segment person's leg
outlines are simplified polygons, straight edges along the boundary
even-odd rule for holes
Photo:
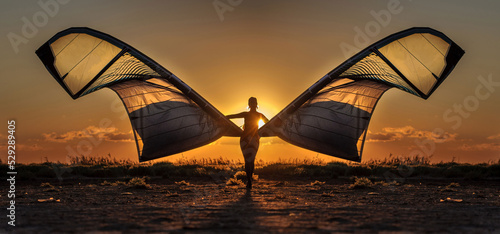
[[[240,145],[245,161],[245,171],[247,175],[247,188],[251,188],[252,184],[254,168],[255,157],[258,150],[259,144],[259,139],[255,137],[250,139],[242,140],[240,141]]]
[[[245,160],[245,169],[247,177],[247,187],[250,188],[252,187],[252,181],[254,166],[254,162],[250,162]]]

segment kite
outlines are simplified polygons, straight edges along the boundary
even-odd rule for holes
[[[397,88],[426,100],[437,89],[454,68],[465,52],[444,34],[431,28],[415,27],[388,36],[362,50],[328,73],[304,92],[257,131],[261,137],[276,136],[294,145],[328,155],[348,160],[360,162],[369,123],[377,102],[388,89]],[[103,88],[110,88],[120,97],[128,113],[135,138],[140,162],[172,155],[208,144],[224,136],[240,137],[243,131],[200,95],[172,73],[133,47],[107,34],[86,27],[75,27],[59,32],[39,48],[36,53],[47,69],[55,79],[74,100]]]

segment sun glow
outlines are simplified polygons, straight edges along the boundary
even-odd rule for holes
[[[259,119],[258,124],[259,129],[260,128],[265,124],[263,120],[261,119]]]

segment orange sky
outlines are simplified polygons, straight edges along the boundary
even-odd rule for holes
[[[359,32],[366,32],[366,25],[379,25],[366,38],[370,44],[390,34],[415,26],[426,26],[442,31],[464,49],[466,53],[454,71],[427,101],[393,88],[384,95],[374,112],[365,146],[363,160],[384,158],[390,155],[433,155],[433,161],[481,162],[500,159],[500,126],[498,122],[500,93],[499,50],[500,3],[496,1],[381,1],[373,2],[339,1],[265,1],[245,0],[222,14],[223,21],[212,3],[228,1],[105,1],[64,1],[44,0],[45,5],[34,2],[5,1],[1,3],[0,28],[3,38],[0,44],[1,53],[0,105],[5,131],[0,131],[1,160],[5,161],[7,120],[16,119],[18,162],[38,162],[45,159],[65,162],[68,155],[83,153],[92,156],[111,154],[115,158],[138,159],[129,120],[118,98],[112,91],[105,89],[75,100],[71,99],[45,69],[33,52],[56,33],[69,27],[86,26],[113,35],[146,54],[172,72],[203,96],[225,115],[245,110],[248,97],[254,96],[259,99],[260,111],[270,118],[316,81],[355,52],[344,53],[341,46],[346,44],[363,49],[355,40]],[[292,146],[276,138],[262,139],[258,159],[271,160],[292,158],[315,157],[317,153]],[[183,157],[225,157],[233,159],[242,158],[237,138],[223,138],[212,144],[183,153]],[[445,132],[446,140],[436,139],[432,133],[435,129]],[[15,34],[25,39],[18,44],[12,43],[10,38]],[[485,88],[478,77],[496,82]],[[378,15],[393,9],[390,18],[380,19]],[[111,127],[101,128],[102,123],[110,123]],[[31,32],[25,31],[32,22]]]

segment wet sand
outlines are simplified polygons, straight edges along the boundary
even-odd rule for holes
[[[323,185],[307,179],[286,181],[261,179],[255,183],[253,190],[249,192],[242,186],[226,186],[207,179],[185,180],[190,184],[184,185],[173,183],[182,180],[152,179],[148,183],[151,187],[146,189],[131,188],[124,185],[102,185],[103,180],[53,180],[49,182],[55,187],[40,187],[41,182],[20,182],[17,188],[16,209],[16,227],[6,229],[18,233],[79,232],[192,232],[215,233],[225,232],[268,233],[282,232],[291,233],[316,232],[320,233],[343,232],[450,232],[469,233],[500,232],[500,180],[478,181],[432,179],[407,181],[399,185],[376,185],[372,188],[350,189],[353,181],[346,179],[326,180]],[[460,186],[447,186],[456,181]],[[3,215],[4,228],[7,221]],[[111,183],[117,179],[108,179]],[[4,207],[7,206],[4,195]]]

